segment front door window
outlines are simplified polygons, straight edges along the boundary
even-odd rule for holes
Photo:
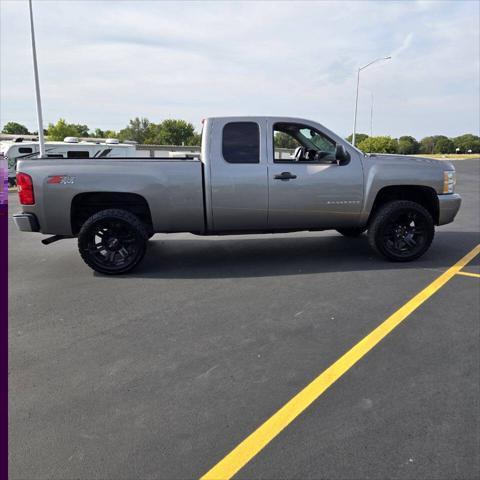
[[[302,162],[327,164],[336,163],[336,146],[335,142],[317,130],[311,127],[299,124],[289,123],[278,123],[274,125],[273,133],[274,135],[274,159],[275,163],[293,162]]]

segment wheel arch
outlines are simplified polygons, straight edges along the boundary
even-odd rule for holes
[[[381,206],[391,201],[398,200],[407,200],[415,202],[425,207],[432,217],[435,225],[438,225],[439,221],[439,203],[436,191],[432,187],[413,185],[392,185],[381,188],[377,193],[370,212],[367,223],[369,225],[375,214]]]
[[[115,208],[125,210],[135,215],[153,232],[152,218],[149,206],[147,200],[142,196],[138,194],[125,192],[86,192],[78,194],[72,198],[70,215],[71,225],[73,235],[77,235],[85,221],[94,214],[102,210]]]

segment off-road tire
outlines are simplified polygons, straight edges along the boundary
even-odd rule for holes
[[[96,213],[86,220],[82,226],[78,236],[78,246],[81,257],[88,266],[97,272],[108,275],[114,275],[127,273],[136,267],[144,257],[146,250],[146,244],[149,237],[149,230],[139,218],[130,212],[120,209],[106,209]]]
[[[368,240],[372,248],[378,253],[391,261],[404,262],[415,260],[424,254],[430,246],[434,237],[434,222],[430,213],[421,205],[415,202],[404,200],[400,200],[387,203],[379,208],[374,214],[368,229]],[[400,237],[406,231],[411,232],[406,235],[406,240]],[[396,249],[397,241],[399,248]],[[400,229],[400,236],[397,235]],[[403,252],[400,246],[404,248]]]

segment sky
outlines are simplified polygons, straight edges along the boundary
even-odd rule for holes
[[[193,2],[65,0],[61,1],[33,0],[44,125],[64,117],[68,122],[86,124],[91,128],[121,130],[133,116],[146,117],[155,123],[167,118],[183,118],[199,128],[203,117],[231,115],[279,115],[313,119],[345,137],[352,131],[357,69],[377,58],[391,55],[393,59],[376,63],[361,72],[357,131],[370,134],[372,98],[373,102],[373,135],[412,135],[418,138],[433,134],[455,136],[465,133],[480,134],[480,1],[365,1],[249,2],[231,1]],[[15,120],[33,130],[37,129],[27,0],[0,0],[0,124]]]

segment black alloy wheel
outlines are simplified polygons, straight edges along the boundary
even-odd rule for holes
[[[370,245],[389,260],[401,262],[414,260],[424,254],[429,247],[434,237],[434,223],[431,215],[422,205],[409,201],[393,201],[380,208],[375,215],[370,225],[368,234]]]
[[[145,226],[136,216],[129,212],[117,209],[110,209],[101,211],[91,216],[82,226],[78,239],[79,250],[83,259],[91,268],[100,273],[113,275],[125,273],[133,269],[142,259],[145,254],[148,232]]]

